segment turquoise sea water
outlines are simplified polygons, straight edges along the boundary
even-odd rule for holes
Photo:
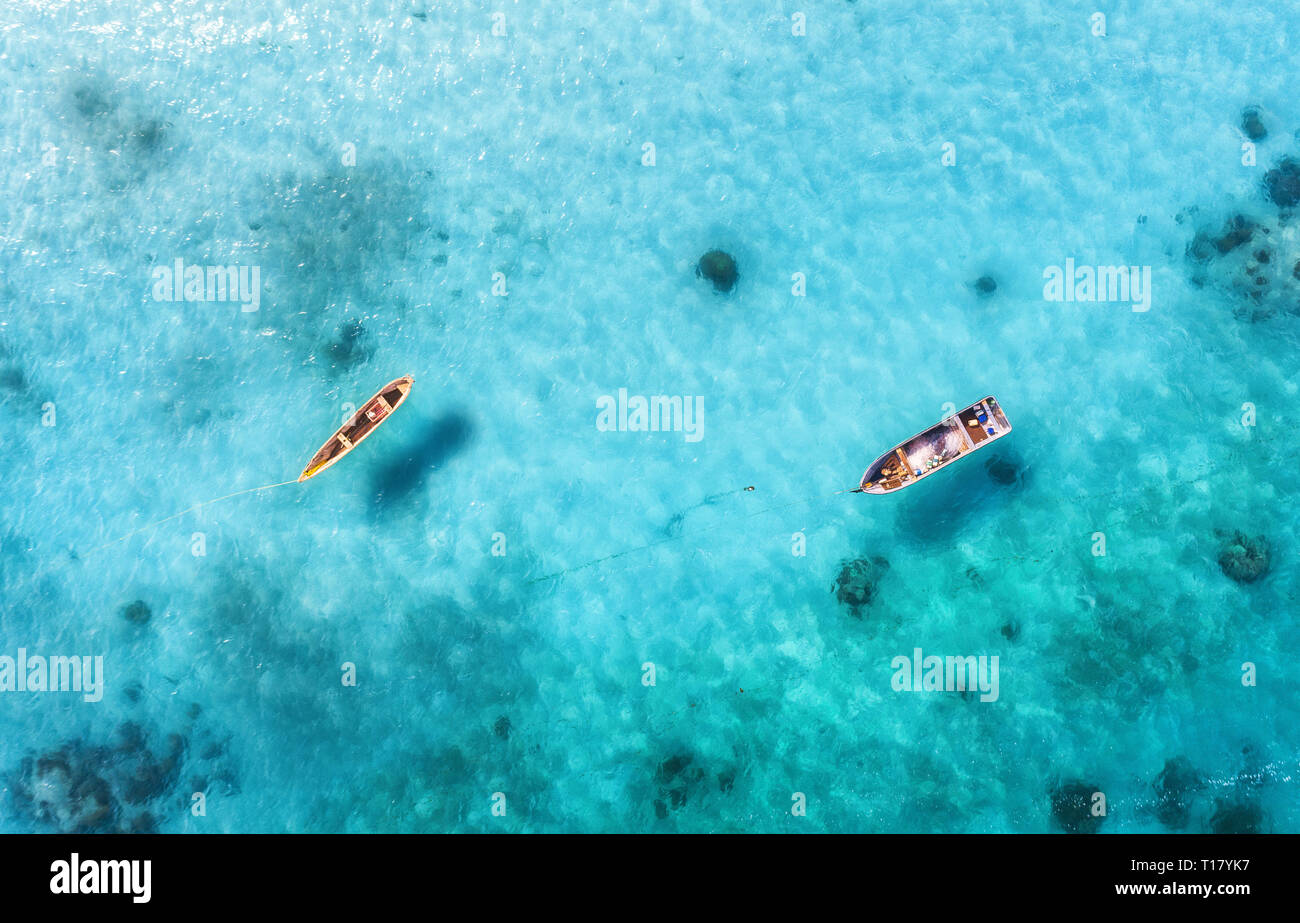
[[[1169,830],[1154,781],[1177,756],[1195,768],[1183,826],[1300,832],[1295,541],[1300,239],[1263,178],[1297,148],[1300,102],[1288,87],[1298,15],[1280,4],[1119,3],[1094,36],[1091,5],[808,2],[805,35],[792,35],[792,6],[642,1],[622,4],[478,3],[9,4],[0,15],[0,594],[0,654],[103,655],[105,695],[0,693],[0,830],[153,829],[164,831],[1047,831],[1071,824],[1062,792],[1105,793],[1104,833]],[[841,494],[890,446],[987,393],[997,396],[1016,430],[996,446],[892,497]],[[223,500],[109,546],[103,544],[207,499],[293,478],[329,432],[381,384],[408,372],[417,382],[408,403],[368,443],[315,481]],[[1000,657],[999,699],[893,692],[891,659],[924,653]],[[1078,264],[1151,266],[1151,307],[1044,300],[1043,269]],[[595,402],[620,391],[702,398],[703,435],[601,431]],[[259,267],[261,303],[157,301],[152,273],[175,262]],[[1255,582],[1235,582],[1218,563],[1235,530],[1268,543],[1270,568]],[[878,557],[871,601],[853,612],[832,590],[845,562]],[[735,255],[740,281],[725,295],[695,275],[699,255],[716,247]],[[1242,109],[1254,105],[1269,133],[1243,165]],[[651,547],[551,579],[535,579],[643,545]],[[1252,239],[1227,240],[1234,215]]]

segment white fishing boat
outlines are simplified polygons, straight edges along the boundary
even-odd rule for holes
[[[901,443],[878,458],[864,474],[858,492],[878,494],[890,493],[904,488],[932,474],[963,457],[987,446],[1011,432],[1012,428],[996,399],[989,396],[948,417],[926,430]]]

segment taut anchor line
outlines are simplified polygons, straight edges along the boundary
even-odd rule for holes
[[[406,400],[413,383],[413,376],[407,375],[388,383],[374,395],[325,442],[296,479],[248,488],[210,500],[204,501],[173,515],[148,524],[111,541],[91,549],[97,551],[181,517],[200,508],[242,495],[259,492],[306,481],[338,462],[373,432]]]

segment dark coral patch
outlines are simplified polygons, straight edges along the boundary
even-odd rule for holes
[[[726,293],[732,290],[738,280],[738,269],[734,258],[729,254],[723,251],[714,249],[707,252],[700,258],[696,268],[697,277],[701,277],[710,281],[717,292]]]
[[[1267,137],[1268,133],[1267,129],[1263,122],[1259,108],[1255,106],[1248,106],[1242,112],[1240,128],[1250,141],[1260,141]]]
[[[123,607],[121,611],[122,617],[128,622],[135,625],[142,625],[146,624],[150,621],[152,614],[150,607],[143,600],[135,600],[135,601]]]
[[[1216,801],[1216,809],[1210,820],[1210,830],[1216,834],[1259,834],[1265,832],[1266,817],[1262,808],[1256,801],[1237,798],[1226,798]]]
[[[291,332],[313,353],[322,349],[319,335],[328,312],[345,310],[344,305],[383,304],[396,313],[414,297],[414,274],[394,272],[387,262],[372,259],[372,253],[384,253],[402,262],[424,249],[432,229],[434,203],[440,202],[427,171],[412,168],[405,160],[367,158],[367,165],[347,168],[331,166],[315,174],[290,173],[265,178],[259,204],[255,201],[242,216],[264,254],[263,279],[274,275],[279,282],[268,290],[261,304],[266,316],[289,324]]]
[[[62,833],[127,833],[157,830],[159,816],[174,812],[180,780],[190,747],[187,736],[177,733],[167,734],[159,745],[149,741],[156,734],[134,720],[118,725],[109,743],[96,746],[78,739],[22,760],[16,772],[4,776],[18,815],[32,822],[36,828]],[[218,762],[208,767],[216,778],[226,782],[226,794],[239,791],[231,768]],[[200,743],[210,735],[200,729],[198,737]],[[199,746],[207,760],[211,748]],[[187,735],[196,730],[189,726]],[[188,791],[202,791],[201,786]]]
[[[1242,214],[1236,214],[1226,221],[1219,232],[1198,231],[1187,248],[1187,256],[1195,262],[1205,262],[1217,256],[1225,255],[1252,240],[1259,226],[1256,222]]]
[[[1252,583],[1263,577],[1270,569],[1270,548],[1267,539],[1263,535],[1252,538],[1239,531],[1233,531],[1227,538],[1218,555],[1218,563],[1224,574],[1239,583]]]
[[[974,289],[980,297],[988,297],[995,293],[998,286],[996,280],[989,276],[985,275],[976,280],[973,284]]]
[[[140,806],[162,798],[175,786],[186,747],[184,739],[174,734],[168,737],[164,754],[158,757],[143,745],[131,753],[132,759],[121,780],[122,797],[126,804]]]
[[[1214,244],[1219,254],[1225,254],[1251,241],[1256,227],[1254,223],[1242,215],[1236,215],[1227,222],[1218,238],[1214,239]]]
[[[657,814],[661,803],[665,806],[664,812],[659,814],[660,818],[667,817],[667,808],[676,809],[684,806],[692,789],[706,777],[703,769],[695,765],[693,757],[686,753],[678,753],[664,760],[657,766],[654,775],[654,780],[659,796],[655,803]]]
[[[1097,786],[1078,781],[1072,781],[1060,785],[1051,792],[1051,810],[1053,820],[1060,829],[1070,833],[1096,833],[1104,820],[1104,816],[1094,815],[1092,811],[1092,797],[1098,790]]]
[[[1264,181],[1265,190],[1272,201],[1281,208],[1291,208],[1300,202],[1300,161],[1286,156],[1276,167],[1265,174]]]
[[[870,605],[877,592],[878,584],[890,567],[888,560],[880,556],[871,557],[844,562],[832,588],[837,600],[848,607],[854,618],[862,618],[862,609]]]
[[[335,339],[326,344],[325,351],[336,370],[350,368],[369,359],[373,352],[366,335],[366,329],[359,320],[351,319],[340,325]]]
[[[26,389],[27,384],[25,376],[20,369],[12,367],[0,369],[0,389],[16,392],[20,392]]]
[[[114,113],[117,108],[117,103],[101,91],[100,87],[92,83],[87,82],[76,87],[72,93],[73,109],[85,120],[90,121]]]
[[[158,830],[157,820],[152,813],[146,811],[132,819],[127,832],[134,834],[156,834]]]
[[[1286,211],[1275,218],[1255,219],[1241,213],[1232,214],[1218,229],[1199,228],[1185,250],[1190,280],[1197,287],[1211,285],[1225,289],[1232,297],[1231,308],[1234,317],[1255,322],[1271,318],[1280,312],[1295,313],[1300,306],[1300,296],[1292,273],[1295,257],[1277,245],[1286,243],[1273,232],[1286,228]]]
[[[15,791],[38,820],[49,824],[60,832],[81,833],[105,832],[112,829],[117,809],[109,786],[78,748],[63,748],[23,762],[19,776],[14,785]]]
[[[158,160],[159,155],[173,147],[171,124],[144,112],[128,98],[123,97],[110,87],[108,81],[97,82],[87,79],[73,88],[70,95],[71,110],[80,118],[78,124],[86,140],[110,157],[103,162],[106,169],[104,180],[108,188],[119,191],[143,179],[150,163]]]
[[[1204,783],[1199,773],[1185,756],[1181,755],[1167,760],[1163,769],[1152,783],[1158,799],[1156,810],[1157,817],[1163,825],[1171,829],[1180,830],[1186,827],[1189,819],[1192,796],[1203,787]]]
[[[166,139],[168,126],[165,122],[151,118],[145,118],[129,128],[126,136],[131,146],[143,152],[152,152],[161,147]]]

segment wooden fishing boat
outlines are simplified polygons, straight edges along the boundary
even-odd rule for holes
[[[989,396],[946,418],[935,425],[900,444],[878,458],[864,474],[858,491],[879,494],[894,492],[912,484],[1008,434],[1013,429],[997,401]]]
[[[408,375],[395,380],[386,385],[369,400],[322,445],[298,478],[298,482],[303,482],[333,465],[369,436],[406,399],[414,380]]]

